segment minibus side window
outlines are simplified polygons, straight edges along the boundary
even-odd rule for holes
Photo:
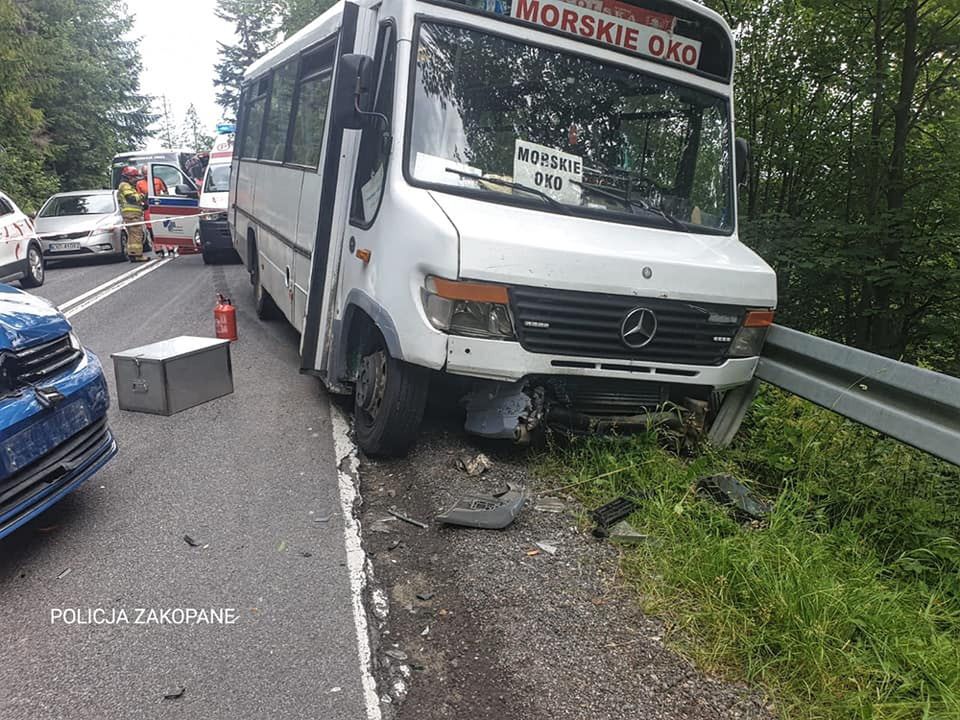
[[[283,162],[286,146],[286,142],[298,69],[298,64],[295,58],[279,68],[275,73],[268,115],[264,134],[263,147],[259,157],[263,160]]]
[[[351,208],[351,223],[362,226],[369,226],[377,215],[383,194],[390,146],[394,93],[394,81],[396,61],[396,44],[393,25],[383,25],[380,31],[377,54],[378,81],[373,111],[387,117],[386,127],[381,118],[369,117],[363,132],[359,148]]]
[[[267,97],[267,91],[269,87],[269,78],[263,78],[256,84],[256,92],[251,92],[251,98],[245,109],[244,122],[244,128],[242,137],[240,155],[245,158],[256,158],[258,153]]]
[[[287,158],[287,163],[316,168],[319,162],[326,124],[326,116],[330,92],[335,45],[329,44],[315,51],[304,55],[301,64],[299,86],[294,113],[290,146]]]

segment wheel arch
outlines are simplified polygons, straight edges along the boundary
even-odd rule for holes
[[[403,352],[396,326],[388,312],[378,303],[360,289],[353,288],[347,296],[342,318],[335,322],[334,335],[334,345],[330,377],[337,381],[353,381],[356,377],[358,352],[364,345],[372,332],[378,332],[392,358],[403,360]]]

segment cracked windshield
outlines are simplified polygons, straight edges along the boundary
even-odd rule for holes
[[[728,100],[676,83],[585,57],[533,46],[470,29],[425,23],[420,30],[409,171],[417,181],[446,185],[514,202],[541,203],[553,210],[700,232],[729,232],[733,226],[733,214]]]

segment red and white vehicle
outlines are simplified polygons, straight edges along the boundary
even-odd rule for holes
[[[0,191],[0,282],[20,281],[23,287],[37,287],[43,284],[45,272],[42,249],[31,219],[21,211],[9,196]]]

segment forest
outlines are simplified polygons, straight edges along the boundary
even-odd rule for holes
[[[955,0],[710,0],[707,4],[726,18],[737,37],[736,94],[737,133],[752,144],[750,178],[740,194],[743,240],[774,265],[779,277],[780,300],[779,321],[788,326],[955,375],[960,373],[960,161],[960,67],[960,2]]]
[[[0,0],[0,187],[27,211],[35,211],[47,196],[57,191],[102,187],[111,158],[120,149],[139,147],[150,134],[154,119],[150,98],[142,93],[139,81],[141,60],[135,39],[130,37],[133,20],[124,3],[111,0]]]

